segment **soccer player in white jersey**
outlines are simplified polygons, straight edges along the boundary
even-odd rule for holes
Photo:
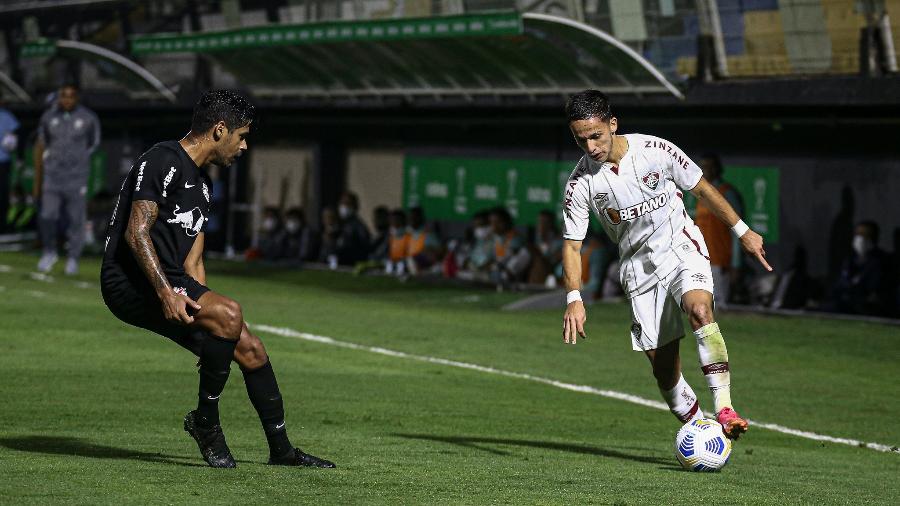
[[[566,108],[570,129],[578,145],[585,153],[568,180],[564,192],[564,236],[563,261],[567,299],[563,328],[564,343],[575,344],[578,336],[585,338],[584,326],[586,315],[579,291],[582,277],[580,249],[589,225],[589,214],[593,210],[609,237],[620,246],[620,281],[632,307],[631,339],[634,350],[644,352],[648,358],[661,393],[675,416],[684,423],[703,416],[696,395],[680,373],[679,341],[684,335],[680,311],[687,314],[697,342],[701,368],[713,397],[717,419],[728,437],[735,438],[747,430],[748,424],[733,408],[730,393],[730,378],[727,349],[713,312],[713,284],[707,249],[702,235],[686,212],[682,200],[683,192],[689,191],[739,236],[743,248],[769,270],[761,236],[749,229],[719,192],[703,178],[701,169],[673,143],[657,137],[637,134],[617,135],[617,119],[612,115],[608,97],[597,90],[587,90],[569,97]]]

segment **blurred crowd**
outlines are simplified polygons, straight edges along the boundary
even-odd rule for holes
[[[533,226],[518,225],[507,208],[499,207],[475,212],[465,228],[453,228],[427,219],[422,208],[394,209],[378,206],[371,215],[372,230],[360,219],[358,198],[348,191],[341,196],[338,207],[322,209],[319,229],[308,226],[301,209],[290,209],[283,213],[273,207],[265,210],[261,224],[259,246],[249,252],[249,257],[282,262],[317,262],[333,269],[344,268],[360,273],[375,272],[402,277],[430,276],[493,284],[499,288],[555,288],[562,285],[561,253],[563,244],[556,214],[550,208],[540,212]],[[830,276],[814,278],[806,270],[806,249],[797,246],[791,264],[773,273],[763,272],[741,252],[738,239],[708,210],[698,203],[694,219],[702,231],[708,247],[716,289],[716,305],[722,308],[734,303],[778,309],[803,309],[900,318],[900,263],[900,229],[894,231],[894,250],[891,254],[877,247],[880,231],[875,221],[855,222],[845,209],[835,219],[829,251]],[[581,248],[584,293],[594,300],[622,298],[619,276],[618,248],[598,229],[590,228]],[[722,168],[716,155],[705,155],[700,162],[707,179],[716,186],[739,213],[743,213],[742,197],[736,189],[722,180]]]

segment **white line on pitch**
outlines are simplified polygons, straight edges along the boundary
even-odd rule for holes
[[[253,323],[252,327],[262,332],[350,349],[359,350],[394,357],[454,367],[536,382],[567,390],[606,397],[662,410],[669,410],[665,403],[617,391],[600,389],[586,385],[573,384],[547,378],[442,358],[418,355],[377,347],[336,340],[329,337],[301,332],[293,329]],[[807,439],[867,448],[883,452],[900,452],[896,447],[878,443],[864,442],[847,438],[842,438],[794,429],[779,425],[748,420],[751,425],[762,428]]]

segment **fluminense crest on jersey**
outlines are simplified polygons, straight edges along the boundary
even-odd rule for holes
[[[653,171],[646,174],[642,179],[643,183],[651,190],[656,190],[660,179],[660,173]]]

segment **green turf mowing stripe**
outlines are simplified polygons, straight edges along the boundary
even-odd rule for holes
[[[303,332],[289,328],[247,323],[253,328],[262,332],[356,350],[366,351],[388,356],[455,367],[541,383],[563,389],[621,400],[631,403],[662,410],[668,410],[668,406],[664,403],[617,391],[600,389],[587,385],[579,385],[532,375],[436,357],[412,354],[380,347],[368,346]],[[846,438],[842,438],[795,429],[779,425],[754,421],[748,419],[748,423],[754,426],[790,435],[813,440],[866,448],[882,452],[900,453],[900,448],[879,443],[867,442]],[[705,415],[711,416],[710,412]]]

